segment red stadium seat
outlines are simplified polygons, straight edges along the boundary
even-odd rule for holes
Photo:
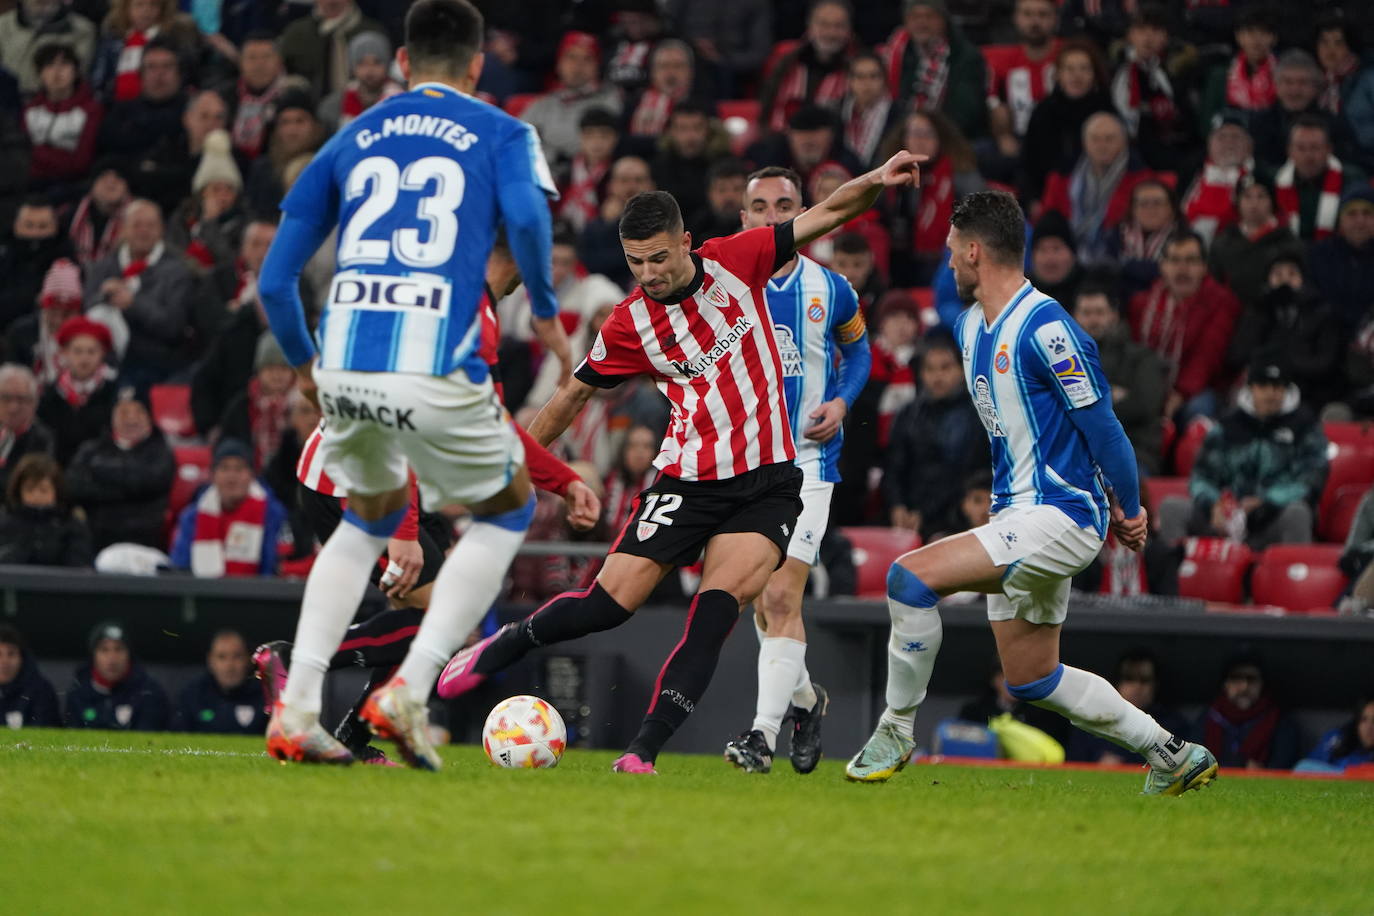
[[[842,527],[839,532],[852,544],[854,562],[857,574],[857,595],[861,597],[886,597],[886,578],[891,563],[901,556],[921,546],[921,539],[917,533],[906,529],[883,527]]]
[[[521,93],[508,96],[504,105],[504,110],[513,117],[519,117],[522,113],[535,99],[539,97],[539,93]]]
[[[1185,554],[1178,573],[1179,595],[1212,602],[1239,603],[1243,600],[1245,575],[1252,561],[1252,551],[1245,545],[1224,539],[1191,537],[1185,540]]]
[[[1343,547],[1333,544],[1281,544],[1269,547],[1259,556],[1252,580],[1253,601],[1258,605],[1272,605],[1296,612],[1327,613],[1346,586],[1347,578],[1337,565]]]
[[[1323,424],[1323,432],[1329,442],[1358,445],[1364,445],[1367,450],[1374,450],[1374,424],[1357,422],[1344,422],[1328,421]]]
[[[1189,498],[1189,479],[1185,477],[1151,477],[1144,480],[1153,513],[1157,516],[1159,503],[1168,498],[1175,497]]]
[[[154,422],[165,435],[174,439],[182,439],[194,436],[196,432],[191,407],[191,391],[188,385],[152,385],[149,393],[151,410]]]
[[[758,139],[762,132],[761,117],[761,103],[756,99],[741,99],[737,100],[722,100],[717,103],[717,114],[730,137],[732,153],[738,156],[743,155],[748,146]]]
[[[1176,475],[1186,477],[1190,475],[1192,467],[1201,448],[1204,439],[1215,423],[1207,417],[1197,417],[1190,422],[1178,439],[1174,456],[1174,469]]]
[[[1336,501],[1339,491],[1348,486],[1368,488],[1374,481],[1374,435],[1365,435],[1358,423],[1327,423],[1324,427],[1328,440],[1328,472],[1318,509],[1319,530],[1325,520],[1337,513]]]
[[[1320,513],[1317,522],[1318,533],[1323,541],[1339,544],[1343,544],[1349,534],[1360,504],[1370,487],[1365,484],[1345,484],[1337,488],[1332,497],[1330,506]]]

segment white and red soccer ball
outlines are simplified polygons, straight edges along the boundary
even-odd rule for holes
[[[550,768],[557,765],[565,749],[567,737],[565,724],[557,710],[545,700],[533,696],[519,695],[502,701],[489,714],[483,729],[483,747],[492,763],[503,768]]]

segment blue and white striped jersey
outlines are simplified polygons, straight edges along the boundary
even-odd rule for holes
[[[799,254],[796,268],[786,277],[769,279],[766,290],[769,309],[782,362],[785,399],[797,452],[795,461],[807,480],[839,482],[838,462],[844,430],[824,444],[805,438],[805,431],[813,422],[809,415],[822,403],[837,397],[839,377],[837,345],[859,342],[867,333],[855,292],[844,277]]]
[[[512,208],[506,189],[534,185],[550,196],[556,194],[534,129],[494,107],[440,84],[427,83],[373,106],[339,132],[314,157],[281,204],[287,215],[316,226],[338,226],[337,269],[317,331],[320,368],[448,375],[462,367],[475,382],[485,378],[488,370],[478,351],[486,264],[503,212]]]
[[[981,304],[976,303],[959,316],[954,330],[961,347],[967,385],[991,443],[993,471],[993,514],[1007,507],[1047,504],[1059,507],[1082,528],[1091,528],[1105,537],[1108,521],[1108,502],[1102,475],[1083,436],[1069,418],[1069,412],[1110,396],[1110,387],[1101,368],[1096,344],[1056,302],[1026,282],[989,328]]]

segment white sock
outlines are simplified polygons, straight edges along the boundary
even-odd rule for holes
[[[525,529],[514,531],[500,525],[479,521],[471,525],[446,559],[436,578],[430,603],[414,641],[397,674],[404,679],[413,696],[421,702],[426,702],[440,672],[476,627],[498,596],[507,571],[525,537]]]
[[[752,727],[763,733],[770,749],[775,749],[777,736],[792,699],[792,693],[803,670],[806,644],[789,638],[769,637],[762,641],[758,659],[758,694],[755,718]]]
[[[910,710],[923,702],[942,641],[942,625],[938,610],[933,607],[919,608],[888,598],[892,626],[889,640],[886,697],[888,707],[894,710]]]
[[[809,710],[815,707],[818,698],[813,686],[808,670],[803,663],[791,698],[792,704],[799,708]]]
[[[1062,666],[1062,674],[1058,684],[1052,692],[1041,700],[1031,701],[1036,705],[1056,712],[1066,717],[1077,727],[1141,754],[1155,768],[1172,771],[1182,763],[1182,751],[1186,743],[1174,737],[1150,716],[1124,699],[1110,683],[1096,674],[1068,666]]]
[[[373,536],[347,521],[341,521],[322,548],[308,576],[292,651],[292,662],[282,698],[287,714],[283,721],[292,732],[303,731],[317,721],[321,709],[323,681],[331,658],[337,650],[365,592],[371,570],[387,543],[387,538]]]

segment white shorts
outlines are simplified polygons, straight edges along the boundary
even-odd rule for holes
[[[1071,578],[1089,565],[1101,550],[1104,541],[1094,530],[1081,528],[1060,509],[1048,505],[1008,508],[995,515],[987,525],[972,530],[995,565],[1008,567],[1002,578],[1003,594],[988,595],[988,619],[993,620],[1023,619],[1035,624],[1060,624],[1066,619]]]
[[[832,495],[834,487],[833,483],[807,479],[803,481],[800,493],[802,508],[788,546],[787,557],[796,559],[810,566],[815,565],[818,559],[820,544],[827,530]]]
[[[402,373],[315,369],[314,376],[327,426],[319,447],[325,471],[342,492],[371,495],[407,487],[409,468],[415,471],[424,506],[432,512],[449,505],[474,503],[495,495],[507,485],[524,459],[523,445],[489,378],[475,385],[462,369],[447,377]]]

